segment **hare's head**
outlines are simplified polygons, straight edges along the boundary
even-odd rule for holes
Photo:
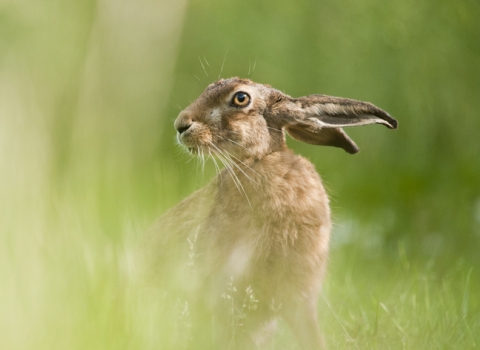
[[[377,123],[383,124],[390,128],[397,128],[397,122],[384,111],[369,103],[349,99],[320,95],[313,95],[297,98],[293,98],[267,85],[258,84],[247,79],[231,78],[210,84],[197,100],[180,113],[175,122],[175,127],[178,132],[178,141],[193,153],[219,153],[226,152],[239,160],[258,159],[269,153],[286,149],[284,130],[293,138],[313,145],[326,145],[340,147],[350,153],[357,153],[358,149],[354,142],[343,132],[342,127],[363,125]]]

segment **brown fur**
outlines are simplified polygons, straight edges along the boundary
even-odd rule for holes
[[[196,154],[215,154],[226,161],[227,165],[209,185],[196,192],[163,215],[152,229],[148,238],[149,262],[156,274],[169,288],[176,286],[215,315],[220,327],[228,323],[224,297],[229,285],[243,292],[249,287],[256,301],[257,309],[250,312],[244,322],[244,330],[252,336],[237,342],[237,348],[243,346],[249,349],[263,337],[255,335],[264,327],[272,329],[271,319],[280,316],[286,320],[305,349],[317,349],[323,346],[317,323],[316,304],[327,261],[329,236],[331,226],[329,201],[319,176],[310,162],[286,149],[284,129],[296,138],[307,143],[338,146],[353,154],[358,148],[338,126],[359,125],[381,123],[396,129],[396,121],[385,112],[368,103],[320,95],[315,95],[294,99],[266,85],[258,84],[246,79],[232,78],[212,83],[195,102],[180,113],[175,123],[180,143]],[[232,105],[232,96],[239,91],[246,93],[252,98],[250,104],[243,108]],[[221,349],[227,348],[228,337],[220,335],[218,339]],[[239,293],[239,305],[246,294]]]

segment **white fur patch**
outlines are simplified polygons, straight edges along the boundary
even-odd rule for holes
[[[308,120],[313,122],[315,124],[321,128],[325,127],[327,124],[324,123],[320,120],[316,118],[308,118]]]
[[[208,119],[213,122],[217,122],[221,121],[222,115],[220,108],[213,108],[209,114]]]
[[[388,122],[374,115],[370,114],[364,114],[353,116],[354,112],[351,108],[331,103],[327,103],[323,104],[319,104],[307,107],[303,109],[308,119],[309,120],[314,122],[317,126],[322,127],[342,127],[355,126],[379,123],[381,124],[390,125]],[[320,120],[322,116],[334,116],[337,115],[345,115],[343,116],[353,115],[350,121],[342,123],[326,123]]]
[[[307,114],[320,115],[348,114],[348,111],[342,106],[331,103],[327,103],[325,104],[319,104],[307,107],[304,108],[304,110]]]

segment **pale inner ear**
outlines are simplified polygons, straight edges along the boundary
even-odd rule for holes
[[[303,102],[312,104],[303,108],[304,116],[305,119],[314,121],[322,126],[337,127],[358,126],[377,123],[385,125],[390,128],[397,129],[397,121],[386,112],[377,107],[371,103],[348,99],[321,95],[313,95],[297,100],[303,100]]]
[[[304,125],[288,125],[286,128],[287,133],[293,138],[299,141],[315,145],[332,146],[342,148],[347,152],[351,154],[358,153],[359,149],[352,139],[350,139],[342,129],[338,128],[327,127],[313,131],[310,131],[309,128]]]
[[[354,116],[348,115],[337,115],[333,116],[327,115],[321,115],[309,116],[307,119],[322,128],[336,128],[347,127],[360,126],[372,124],[381,124],[385,125],[390,128],[394,128],[389,122],[379,118],[377,116],[368,114],[363,115]]]

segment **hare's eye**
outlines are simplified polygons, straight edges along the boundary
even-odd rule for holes
[[[241,92],[237,92],[233,97],[232,102],[233,106],[240,107],[245,107],[249,104],[251,99],[249,95],[247,93]]]

